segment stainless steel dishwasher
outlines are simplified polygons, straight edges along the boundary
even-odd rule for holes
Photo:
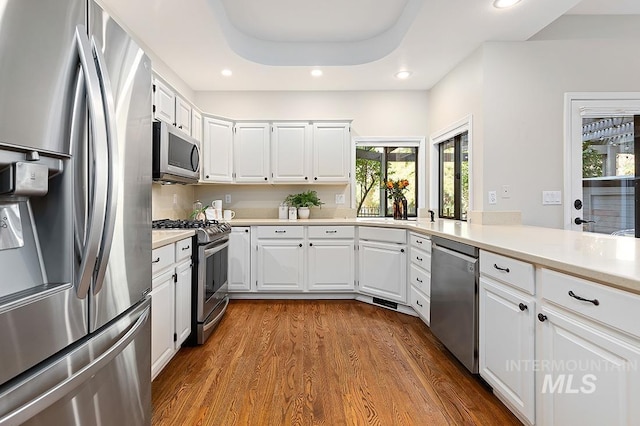
[[[437,237],[432,236],[431,293],[431,331],[468,370],[473,373],[478,373],[478,278],[479,274],[478,259],[478,249],[468,245]]]

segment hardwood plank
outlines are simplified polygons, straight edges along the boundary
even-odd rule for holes
[[[446,350],[419,319],[355,301],[244,301],[232,300],[223,320],[205,345],[181,350],[153,383],[153,425],[361,425],[520,424],[479,379],[471,375]]]

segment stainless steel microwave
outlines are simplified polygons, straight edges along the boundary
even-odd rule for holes
[[[185,134],[174,126],[160,121],[153,122],[153,179],[157,181],[188,184],[189,183],[198,183],[200,175],[200,153],[199,144],[197,140]]]

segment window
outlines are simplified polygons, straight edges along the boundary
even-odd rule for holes
[[[401,143],[396,142],[380,143],[371,143],[361,142],[356,144],[356,162],[355,167],[356,185],[356,192],[355,196],[357,217],[384,217],[393,215],[392,202],[387,197],[383,182],[389,180],[407,179],[409,183],[408,190],[404,193],[408,203],[408,216],[417,217],[418,183],[418,158],[419,144],[411,142]]]
[[[443,218],[462,220],[467,221],[469,205],[469,173],[468,150],[469,146],[468,137],[468,132],[464,132],[453,137],[438,144],[439,158],[439,216]]]

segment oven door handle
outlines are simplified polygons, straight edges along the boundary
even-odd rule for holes
[[[227,240],[222,244],[212,247],[214,248],[207,249],[206,248],[204,252],[205,258],[217,253],[221,251],[229,246],[229,241]]]

